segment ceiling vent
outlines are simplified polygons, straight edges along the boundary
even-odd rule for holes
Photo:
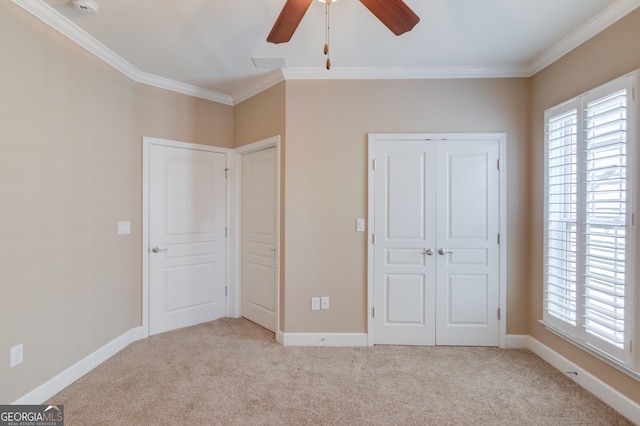
[[[256,68],[284,68],[287,66],[286,59],[281,57],[265,58],[261,58],[251,57],[252,60]]]
[[[71,2],[75,8],[83,13],[92,15],[97,13],[99,9],[98,4],[93,0],[71,0]]]

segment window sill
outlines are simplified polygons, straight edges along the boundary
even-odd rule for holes
[[[640,381],[640,372],[635,370],[597,348],[578,340],[548,323],[542,320],[538,320],[547,330],[574,345],[586,352],[638,381]]]

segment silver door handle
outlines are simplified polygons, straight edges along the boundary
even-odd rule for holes
[[[427,255],[429,255],[430,256],[434,254],[433,250],[430,248],[426,249],[421,253]]]
[[[163,249],[161,249],[156,246],[151,249],[151,250],[153,253],[164,252],[164,251],[168,251],[168,249],[167,248]]]
[[[444,248],[440,248],[438,251],[438,252],[440,255],[444,255],[448,253],[448,254],[452,254],[455,252],[446,249]]]

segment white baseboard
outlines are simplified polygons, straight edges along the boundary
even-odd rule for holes
[[[282,344],[285,346],[317,346],[350,347],[359,347],[368,346],[367,333],[282,333]]]
[[[505,349],[515,349],[528,348],[529,341],[530,335],[506,335]]]
[[[141,327],[137,327],[123,334],[57,375],[51,379],[25,395],[13,402],[13,404],[28,405],[37,405],[43,403],[86,374],[135,341],[148,337],[145,330]]]
[[[599,398],[634,423],[640,425],[640,405],[591,374],[556,352],[547,346],[530,336],[525,336],[528,340],[528,348],[537,355],[562,372],[574,372],[578,374],[568,374],[567,376],[591,393]]]

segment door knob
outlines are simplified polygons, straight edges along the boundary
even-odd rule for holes
[[[438,252],[440,255],[444,255],[448,253],[451,254],[453,254],[453,251],[448,250],[444,248],[440,248],[438,251]]]
[[[156,246],[151,249],[151,251],[154,253],[162,252],[164,251],[168,251],[168,249],[164,248],[166,249],[161,249]]]
[[[430,256],[434,254],[433,250],[430,248],[426,249],[421,253],[424,254],[428,255]]]

